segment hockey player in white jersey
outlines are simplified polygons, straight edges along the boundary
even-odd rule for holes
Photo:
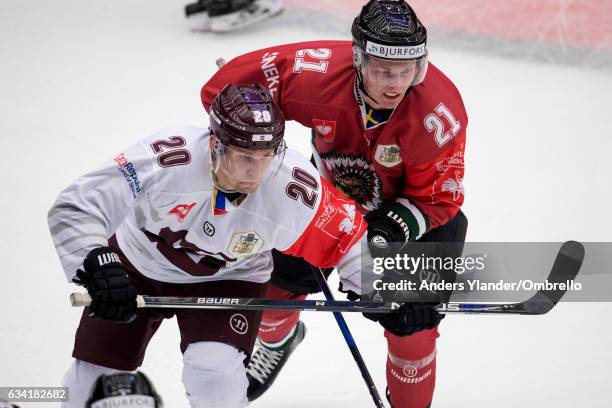
[[[283,141],[284,119],[267,90],[259,85],[228,85],[217,95],[211,110],[210,129],[183,127],[164,130],[125,150],[96,170],[81,177],[61,193],[49,213],[48,221],[53,240],[67,278],[85,287],[93,299],[91,306],[84,310],[75,338],[72,364],[64,378],[64,385],[70,388],[70,400],[64,407],[83,408],[96,379],[101,375],[136,370],[142,363],[147,345],[164,318],[176,316],[180,331],[184,365],[182,378],[191,407],[224,408],[241,408],[247,405],[247,380],[245,369],[257,335],[260,313],[254,311],[178,309],[174,310],[136,309],[136,293],[157,296],[185,296],[262,297],[272,270],[271,248],[276,248],[288,254],[303,257],[315,266],[331,267],[345,260],[340,278],[344,287],[359,293],[359,250],[366,225],[353,203],[323,180],[307,160],[296,152],[286,149]]]

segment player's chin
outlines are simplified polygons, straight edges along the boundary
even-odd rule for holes
[[[251,183],[241,183],[237,186],[236,190],[241,193],[247,194],[255,191],[259,185],[259,183],[258,182],[255,182]]]
[[[400,93],[383,93],[380,98],[379,100],[380,104],[383,109],[393,109],[397,107],[400,103],[402,100],[403,95]]]

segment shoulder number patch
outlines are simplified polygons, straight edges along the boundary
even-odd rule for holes
[[[435,109],[434,112],[426,116],[424,120],[424,125],[428,132],[430,133],[434,132],[434,139],[439,147],[443,146],[459,133],[461,129],[461,123],[457,120],[449,109],[441,102]],[[443,119],[449,124],[450,130],[447,129]]]

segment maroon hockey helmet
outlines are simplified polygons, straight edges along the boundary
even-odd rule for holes
[[[223,145],[232,146],[255,150],[276,149],[283,145],[284,127],[284,116],[273,100],[268,90],[263,86],[259,84],[233,85],[228,83],[215,98],[210,109],[210,127],[213,133]]]

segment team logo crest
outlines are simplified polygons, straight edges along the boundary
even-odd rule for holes
[[[318,119],[313,119],[312,122],[316,135],[322,138],[326,142],[330,143],[334,141],[335,137],[336,125],[336,121],[330,121]]]
[[[392,167],[398,164],[402,161],[400,155],[400,150],[399,146],[395,145],[378,145],[376,151],[375,156],[375,160],[380,164],[386,167]]]
[[[351,155],[328,153],[321,157],[331,177],[331,181],[335,187],[342,191],[347,196],[356,201],[360,206],[369,211],[378,208],[382,203],[382,191],[381,182],[375,172],[373,164],[366,160],[362,155],[358,157]]]
[[[188,214],[191,210],[196,204],[194,201],[193,203],[189,204],[180,204],[171,209],[168,213],[168,214],[177,216],[178,221],[182,223]]]
[[[255,253],[260,249],[264,242],[263,240],[256,232],[251,230],[247,232],[237,233],[233,236],[228,247],[228,252],[232,255],[236,257],[241,257],[249,255]]]

